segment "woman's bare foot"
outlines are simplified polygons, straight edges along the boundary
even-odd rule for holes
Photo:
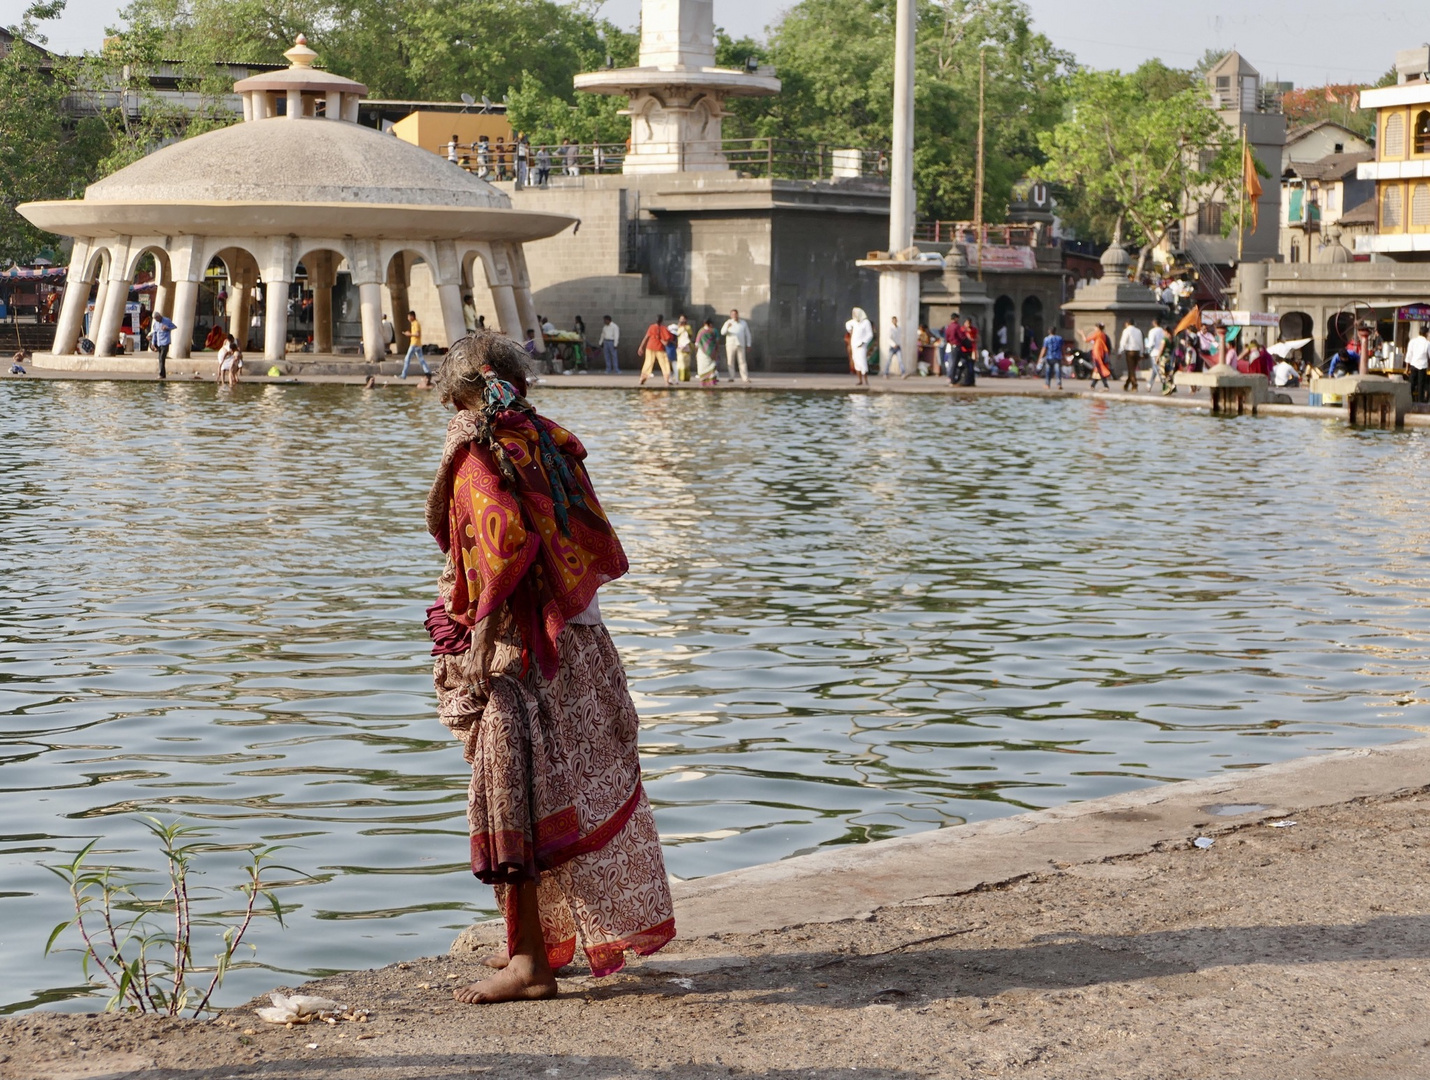
[[[524,1000],[539,1000],[555,997],[558,989],[555,977],[544,961],[537,965],[527,956],[519,955],[510,959],[503,969],[489,978],[455,989],[452,994],[457,1001],[470,1004],[485,1004]]]
[[[501,970],[507,967],[510,961],[507,951],[503,949],[485,956],[481,961],[484,966],[497,970]]]

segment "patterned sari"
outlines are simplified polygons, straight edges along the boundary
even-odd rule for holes
[[[493,885],[507,922],[509,949],[516,945],[516,885],[534,880],[549,963],[556,969],[572,961],[579,934],[594,975],[610,974],[623,967],[625,951],[652,954],[675,935],[671,897],[654,819],[641,784],[637,742],[639,724],[620,659],[594,603],[598,586],[627,572],[626,558],[583,469],[584,449],[574,435],[531,412],[502,412],[490,430],[515,470],[516,484],[505,478],[484,441],[480,418],[461,410],[449,425],[446,449],[428,503],[428,525],[448,557],[437,601],[428,611],[440,718],[462,742],[472,770],[468,809],[472,869],[478,879]]]

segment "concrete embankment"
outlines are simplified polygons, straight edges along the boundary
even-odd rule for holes
[[[1422,883],[1430,861],[1430,739],[1339,753],[856,847],[839,848],[679,885],[679,938],[665,951],[602,981],[573,968],[556,1001],[475,1008],[455,1004],[448,988],[481,975],[476,949],[493,936],[491,926],[474,928],[451,954],[331,978],[304,987],[374,1011],[370,1024],[274,1028],[240,1008],[205,1023],[33,1014],[0,1023],[0,1077],[57,1080],[62,1077],[290,1077],[365,1080],[491,1076],[627,1077],[899,1080],[928,1077],[1419,1077],[1430,1073],[1430,899]]]
[[[1205,391],[1193,395],[1184,389],[1171,396],[1150,392],[1125,393],[1118,389],[1093,391],[1070,381],[1065,389],[1047,388],[1039,378],[983,379],[973,388],[956,387],[937,377],[888,378],[873,375],[867,387],[854,386],[850,376],[793,373],[759,375],[749,385],[725,382],[710,390],[693,381],[666,387],[658,375],[643,388],[653,393],[666,391],[731,393],[800,391],[805,392],[932,395],[963,399],[1004,396],[1047,397],[1082,397],[1107,401],[1206,411],[1210,402]],[[296,364],[290,374],[272,377],[251,371],[243,376],[243,382],[284,385],[361,385],[373,370],[381,388],[416,388],[418,378],[397,379],[400,364],[389,360],[380,366],[321,362]],[[53,368],[43,366],[47,357],[41,356],[31,365],[25,378],[68,380],[156,381],[154,359],[136,358],[117,369],[100,369],[89,358],[87,364]],[[539,377],[537,394],[553,388],[627,390],[638,388],[638,376],[627,373],[619,375],[587,374]],[[1345,422],[1344,408],[1309,406],[1306,389],[1278,391],[1291,399],[1289,403],[1263,403],[1256,408],[1264,416],[1291,416]],[[171,367],[170,383],[213,382],[214,361],[180,361]],[[1406,427],[1430,427],[1430,412],[1409,412],[1404,419]]]

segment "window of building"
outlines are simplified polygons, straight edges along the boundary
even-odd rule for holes
[[[1203,203],[1198,208],[1197,231],[1199,235],[1218,236],[1222,235],[1222,220],[1224,205],[1220,203]]]
[[[1290,247],[1290,256],[1289,261],[1292,263],[1298,263],[1300,260],[1300,253],[1299,244],[1293,243]]]
[[[1430,110],[1422,110],[1417,114],[1414,129],[1414,153],[1419,154],[1430,153]]]
[[[1403,114],[1397,112],[1388,117],[1385,123],[1382,147],[1382,157],[1391,158],[1403,157],[1405,152],[1405,119]]]
[[[1430,226],[1430,185],[1422,182],[1415,185],[1411,198],[1410,211],[1410,225],[1415,226]]]
[[[1396,228],[1402,227],[1402,197],[1400,185],[1392,185],[1384,188],[1381,201],[1381,230]]]

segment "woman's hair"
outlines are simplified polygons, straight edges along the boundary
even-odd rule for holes
[[[483,367],[489,367],[498,378],[511,384],[524,394],[528,372],[526,361],[527,354],[520,344],[503,335],[479,329],[454,342],[439,367],[434,382],[443,403],[458,402],[475,406],[485,400],[487,384],[482,371]]]

